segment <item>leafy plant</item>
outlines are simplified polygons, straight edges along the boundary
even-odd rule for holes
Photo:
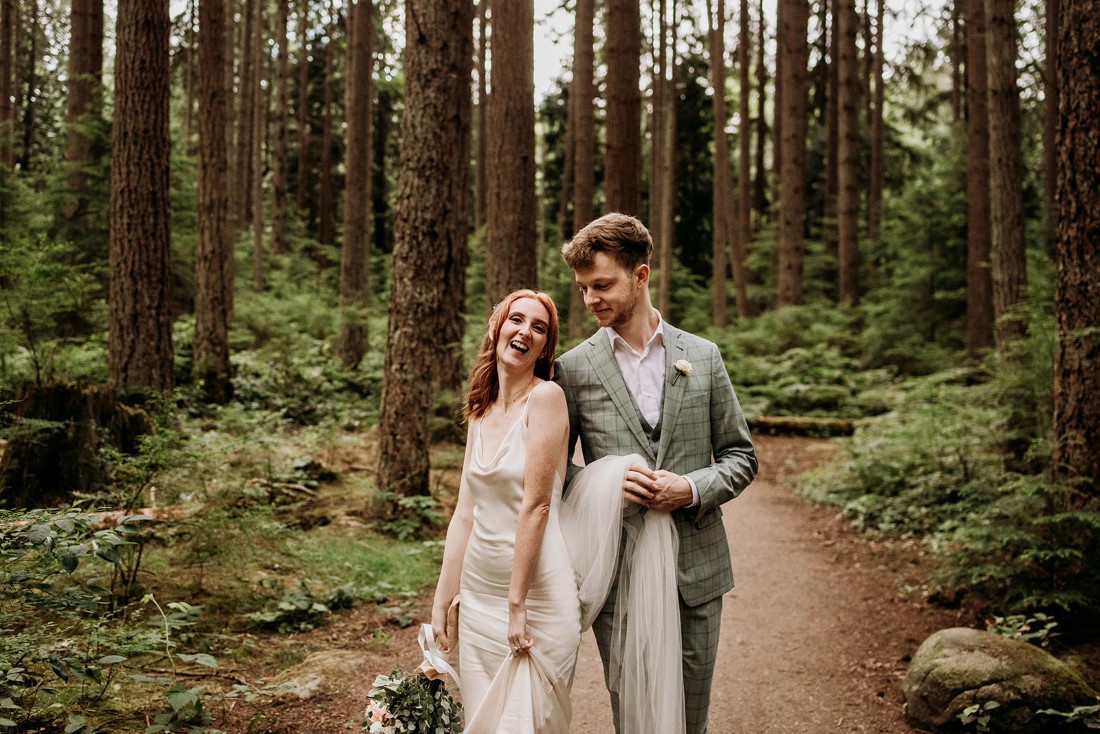
[[[965,708],[958,716],[959,721],[964,727],[968,727],[973,724],[976,731],[981,733],[990,732],[989,724],[993,717],[991,712],[1001,707],[1001,704],[993,699],[980,704],[976,703]]]
[[[1077,723],[1082,725],[1087,729],[1100,730],[1100,704],[1096,705],[1082,706],[1077,706],[1071,711],[1067,712],[1063,712],[1051,709],[1046,709],[1036,712],[1040,715],[1054,717],[1062,720],[1068,724]]]
[[[993,620],[987,624],[986,630],[1008,638],[1026,641],[1045,648],[1049,646],[1051,640],[1059,634],[1053,630],[1059,624],[1051,617],[1041,612],[1037,612],[1032,616],[1024,615],[994,616]]]

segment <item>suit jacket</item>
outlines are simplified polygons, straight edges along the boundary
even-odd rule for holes
[[[727,539],[719,506],[737,496],[753,479],[759,467],[745,419],[716,344],[664,323],[665,375],[661,412],[661,431],[656,451],[642,427],[641,414],[615,360],[609,337],[603,329],[556,360],[555,377],[566,395],[570,423],[569,456],[573,455],[578,437],[586,463],[610,455],[641,454],[652,467],[691,477],[699,490],[700,506],[677,509],[672,514],[679,532],[678,586],[685,603],[692,607],[719,597],[734,587]],[[692,363],[692,374],[681,374],[672,366],[681,359]],[[570,463],[569,478],[580,468]]]

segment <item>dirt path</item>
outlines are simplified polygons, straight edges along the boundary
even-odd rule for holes
[[[711,734],[827,734],[851,732],[902,734],[914,731],[903,721],[901,683],[909,656],[926,636],[939,628],[967,623],[951,611],[930,607],[925,601],[918,545],[872,543],[850,532],[834,511],[814,505],[794,494],[790,485],[804,470],[831,459],[835,450],[829,442],[810,439],[761,437],[756,441],[763,471],[744,495],[725,507],[737,586],[725,599],[718,665],[711,708]],[[219,723],[227,732],[325,732],[354,729],[374,675],[400,665],[407,669],[417,665],[415,628],[397,632],[393,644],[381,650],[368,641],[380,621],[362,609],[300,639],[303,646],[324,651],[302,665],[296,673],[321,672],[322,678],[305,698],[289,697],[262,705],[240,704]],[[612,730],[599,659],[590,633],[585,636],[573,690],[574,734],[605,734]],[[425,595],[421,616],[426,615],[429,596]],[[258,726],[256,715],[268,723]]]

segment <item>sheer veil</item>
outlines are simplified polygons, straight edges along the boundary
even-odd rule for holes
[[[640,455],[606,457],[584,467],[572,481],[560,508],[560,523],[580,589],[582,629],[589,628],[614,589],[615,594],[609,686],[618,693],[620,730],[634,734],[666,734],[685,730],[682,671],[681,638],[676,567],[679,540],[675,525],[669,513],[649,512],[622,500],[622,480],[631,463],[647,463]]]

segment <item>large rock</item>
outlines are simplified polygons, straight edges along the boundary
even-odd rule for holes
[[[904,683],[907,714],[915,723],[936,731],[960,730],[959,714],[970,705],[996,701],[1001,705],[991,712],[990,731],[1029,734],[1058,731],[1057,720],[1038,716],[1036,712],[1045,709],[1070,711],[1076,706],[1097,704],[1097,696],[1080,677],[1066,665],[1034,645],[987,632],[968,628],[952,628],[936,632],[920,646],[914,656]]]

